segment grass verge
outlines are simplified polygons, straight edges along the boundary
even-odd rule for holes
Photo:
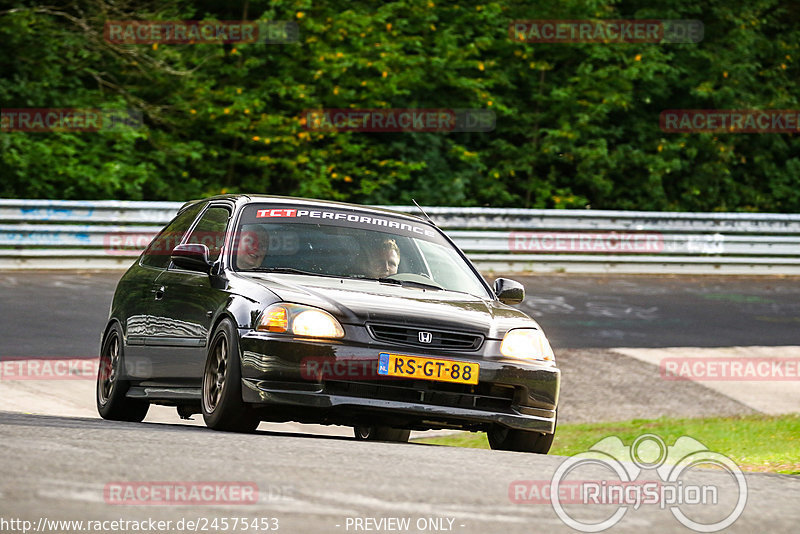
[[[616,422],[559,425],[550,454],[568,456],[583,452],[602,439],[609,436],[617,436],[628,446],[640,435],[648,433],[659,435],[668,446],[673,445],[678,438],[685,435],[695,438],[711,450],[729,456],[745,471],[753,471],[800,475],[800,413],[780,416],[753,416],[692,419],[677,419],[665,418]],[[485,433],[469,433],[463,432],[449,436],[420,439],[414,442],[476,448],[490,448]]]

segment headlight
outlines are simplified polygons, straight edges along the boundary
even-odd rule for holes
[[[537,329],[515,329],[507,332],[502,342],[500,349],[501,354],[506,357],[524,360],[536,360],[554,363],[554,353],[547,339],[542,331]]]
[[[262,331],[288,333],[300,336],[323,338],[344,338],[344,330],[338,321],[331,315],[323,310],[294,304],[274,304],[266,309],[263,313],[256,329]]]
[[[295,335],[309,336],[314,337],[339,338],[343,337],[344,333],[342,328],[336,319],[326,312],[318,310],[309,309],[301,312],[294,317],[292,324],[292,330]]]

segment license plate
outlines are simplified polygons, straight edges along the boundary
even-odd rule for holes
[[[423,357],[389,353],[380,353],[379,358],[378,375],[458,383],[471,384],[478,384],[479,363],[470,363],[444,359]]]

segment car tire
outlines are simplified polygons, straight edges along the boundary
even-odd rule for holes
[[[114,323],[108,330],[101,346],[100,360],[96,385],[96,404],[98,412],[102,418],[109,420],[136,422],[140,422],[145,418],[150,406],[148,402],[125,397],[130,386],[129,382],[120,378],[124,369],[123,336],[119,324]]]
[[[241,369],[238,337],[232,322],[226,318],[219,323],[212,336],[203,375],[201,409],[206,426],[215,430],[239,432],[252,432],[259,426],[260,420],[242,400]]]
[[[410,430],[404,429],[400,429],[384,426],[367,426],[361,425],[354,427],[354,433],[357,440],[372,441],[409,442]]]
[[[487,433],[490,449],[499,450],[536,453],[539,454],[547,454],[552,446],[555,433],[555,426],[553,433],[546,433],[526,431],[510,428],[498,425],[493,425]],[[557,411],[556,413],[556,426],[557,424]]]

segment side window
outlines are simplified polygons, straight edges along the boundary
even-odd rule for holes
[[[173,250],[180,242],[194,220],[206,203],[201,202],[190,207],[180,214],[169,223],[167,227],[162,230],[150,244],[142,255],[141,264],[152,267],[166,269],[170,262],[170,256]]]
[[[212,262],[217,260],[225,243],[226,231],[228,221],[230,217],[230,212],[227,208],[221,207],[210,207],[203,215],[188,238],[187,243],[196,244],[205,244],[209,250],[209,258]]]

